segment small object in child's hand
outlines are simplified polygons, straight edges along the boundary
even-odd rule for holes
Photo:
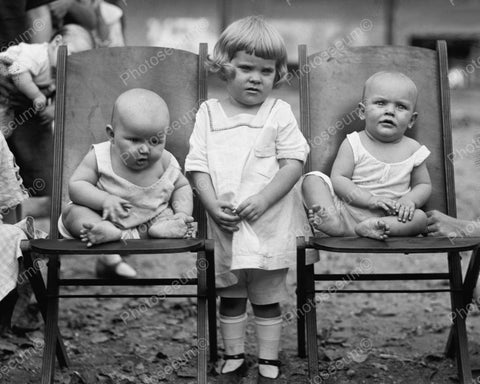
[[[237,215],[236,208],[231,209],[229,208],[225,208],[223,209],[225,213],[232,215]]]

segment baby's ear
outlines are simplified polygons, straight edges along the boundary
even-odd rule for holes
[[[360,119],[363,120],[365,119],[365,104],[364,106],[363,102],[359,102],[358,107],[359,112],[358,113]]]
[[[416,112],[414,112],[411,117],[410,122],[408,124],[408,129],[411,129],[414,125],[417,119],[418,115],[418,113]]]
[[[106,126],[106,132],[109,138],[109,140],[113,140],[114,138],[114,131],[113,127],[109,124],[107,125]]]
[[[63,39],[62,35],[56,35],[53,39],[54,44],[57,46],[61,45],[63,43]]]

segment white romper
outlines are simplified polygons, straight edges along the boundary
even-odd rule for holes
[[[352,179],[355,185],[368,191],[375,196],[381,196],[396,200],[406,195],[410,190],[411,174],[414,168],[422,164],[431,152],[423,145],[418,150],[405,160],[393,163],[386,163],[377,159],[371,154],[367,150],[362,144],[358,132],[353,132],[347,135],[348,141],[352,149],[354,158],[354,168]],[[382,217],[386,215],[385,211],[380,209],[376,210],[371,210],[354,206],[347,203],[340,199],[334,192],[330,178],[322,172],[314,171],[305,175],[315,175],[321,177],[328,185],[333,196],[335,205],[343,221],[346,232],[351,235],[355,235],[354,229],[357,224],[371,217]]]

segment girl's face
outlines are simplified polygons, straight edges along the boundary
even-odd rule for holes
[[[273,87],[275,75],[276,61],[272,59],[266,59],[253,55],[249,54],[244,51],[238,51],[230,62],[234,69],[232,77],[227,80],[227,90],[231,98],[242,106],[251,107],[256,106],[264,102],[271,92]]]

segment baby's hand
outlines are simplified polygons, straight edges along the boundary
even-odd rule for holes
[[[40,120],[41,123],[43,124],[47,124],[51,123],[54,119],[55,108],[54,104],[50,104],[43,110],[38,113]]]
[[[371,196],[368,202],[368,208],[372,210],[378,209],[382,209],[388,213],[390,215],[396,215],[396,202],[393,200],[385,197],[375,196]]]
[[[103,220],[108,220],[114,223],[118,222],[118,218],[123,219],[129,216],[129,211],[133,206],[126,200],[114,195],[109,195],[104,201],[102,205],[103,212],[102,217]]]
[[[41,93],[38,96],[33,99],[33,104],[36,111],[39,112],[44,110],[46,106],[47,100],[46,96]]]
[[[398,216],[398,221],[406,222],[407,220],[411,221],[413,218],[414,212],[416,208],[414,202],[407,198],[403,197],[396,202],[396,213]]]
[[[264,212],[268,209],[268,204],[265,198],[260,194],[256,194],[251,196],[242,202],[237,208],[237,214],[243,219],[250,221],[255,221],[262,216]]]

